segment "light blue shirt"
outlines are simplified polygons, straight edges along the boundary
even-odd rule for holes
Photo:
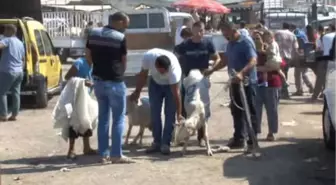
[[[257,57],[257,55],[255,45],[251,37],[247,36],[241,35],[238,41],[230,41],[227,46],[227,49],[225,55],[226,55],[228,59],[228,63],[227,63],[229,75],[232,75],[232,71],[234,70],[237,72],[241,71],[249,62],[251,58]],[[253,67],[249,72],[249,81],[252,85],[257,83],[257,76],[256,67]]]
[[[77,59],[74,63],[73,65],[76,67],[77,71],[76,77],[84,78],[85,79],[92,80],[92,65],[89,65],[86,59],[82,57],[82,58]]]
[[[13,37],[6,37],[1,40],[0,43],[4,45],[5,47],[1,52],[0,67],[0,71],[3,72],[15,72],[13,73],[19,72],[23,72],[23,59],[25,55],[24,43],[15,36],[11,36]]]

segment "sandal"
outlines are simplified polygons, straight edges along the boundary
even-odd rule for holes
[[[67,159],[73,160],[76,159],[77,156],[76,155],[74,152],[69,152],[67,156]]]
[[[8,118],[8,121],[16,121],[17,120],[16,117],[11,116],[11,117]]]
[[[109,157],[104,157],[101,159],[101,163],[104,165],[107,164],[111,164],[111,158]]]
[[[123,156],[122,157],[111,159],[113,165],[114,164],[128,164],[135,163],[135,161],[130,158]]]

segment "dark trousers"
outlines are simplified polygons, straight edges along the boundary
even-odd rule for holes
[[[286,85],[286,81],[284,80],[288,80],[288,75],[289,67],[288,63],[291,61],[289,59],[285,59],[285,60],[287,64],[286,63],[285,67],[282,68],[283,73],[284,72],[286,79],[282,79],[281,97],[284,98],[288,98],[289,96],[288,86]]]
[[[233,117],[234,127],[234,139],[237,140],[242,140],[246,138],[247,130],[247,120],[245,115],[245,111],[241,110],[235,105],[236,103],[239,107],[243,108],[242,100],[240,94],[240,85],[238,84],[232,84],[231,87],[231,103],[230,107],[231,109],[231,113]],[[252,127],[254,131],[258,131],[257,119],[256,114],[256,85],[250,85],[252,84],[249,85],[244,87],[248,105],[249,105],[251,119],[252,123]],[[249,137],[248,144],[252,143],[250,135]],[[232,102],[234,101],[235,103]]]
[[[317,62],[315,73],[316,77],[315,86],[313,92],[312,98],[315,99],[317,99],[320,93],[323,91],[326,80],[326,75],[327,71],[328,63],[327,61],[319,61],[321,62]]]
[[[182,110],[182,116],[186,118],[187,116],[184,105],[185,90],[182,83],[181,85],[181,94]],[[198,141],[199,141],[204,138],[204,129],[203,127],[199,129],[198,128],[197,137]]]

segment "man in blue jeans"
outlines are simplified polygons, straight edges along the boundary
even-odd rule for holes
[[[179,84],[182,73],[178,59],[172,52],[157,48],[155,48],[145,52],[142,63],[142,69],[138,77],[136,88],[130,97],[132,101],[137,101],[143,87],[146,83],[149,72],[151,74],[148,90],[151,111],[152,131],[154,141],[151,147],[147,149],[147,153],[153,153],[160,152],[165,155],[170,155],[170,143],[171,141],[173,128],[176,120],[175,117],[180,121],[182,117],[181,115],[182,109]],[[162,134],[162,126],[161,113],[163,102],[164,100],[164,106],[165,122]]]
[[[88,37],[86,54],[89,61],[93,66],[92,76],[94,80],[94,88],[99,107],[98,124],[98,147],[99,153],[102,157],[102,163],[132,163],[134,161],[124,156],[122,152],[122,137],[124,129],[126,104],[126,93],[127,89],[123,80],[123,76],[126,68],[126,58],[127,52],[125,35],[123,33],[128,26],[129,22],[128,15],[118,12],[109,16],[109,25],[101,28],[96,28],[91,31]],[[109,127],[111,110],[112,112],[112,147],[110,152],[109,150]]]
[[[223,35],[229,42],[227,46],[226,51],[223,55],[221,62],[215,65],[212,70],[207,70],[206,73],[211,73],[219,69],[223,68],[227,63],[229,75],[230,77],[233,73],[233,69],[237,73],[233,77],[231,86],[231,113],[233,117],[234,127],[234,133],[233,138],[228,142],[227,146],[231,148],[242,148],[245,146],[246,130],[247,120],[244,111],[238,108],[235,104],[242,107],[242,100],[240,96],[240,87],[239,83],[247,76],[249,80],[247,86],[243,86],[245,91],[248,105],[250,110],[252,126],[256,133],[258,129],[256,114],[256,106],[255,101],[256,95],[257,73],[256,71],[257,57],[256,49],[253,41],[251,37],[242,35],[240,33],[234,26],[233,24],[228,22],[223,22],[220,26]],[[252,148],[252,139],[249,132],[249,137],[247,142],[248,146],[247,151],[248,153]]]
[[[22,41],[17,38],[16,35],[17,29],[15,25],[5,25],[4,34],[5,37],[0,41],[0,50],[2,50],[0,62],[0,121],[15,121],[20,109],[20,95],[21,85],[23,78],[23,64],[25,53],[24,45]],[[11,116],[8,119],[7,96],[7,92],[11,92],[12,98]]]

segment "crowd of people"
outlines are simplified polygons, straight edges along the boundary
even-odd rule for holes
[[[182,28],[177,29],[178,38],[173,52],[158,48],[149,49],[143,56],[141,70],[137,77],[136,87],[130,96],[131,101],[138,101],[141,92],[148,80],[148,91],[151,113],[153,143],[145,152],[150,153],[161,153],[169,156],[174,122],[180,122],[185,116],[183,105],[183,97],[187,92],[180,83],[192,69],[199,69],[204,76],[201,83],[202,87],[200,94],[205,107],[206,118],[207,122],[211,116],[209,91],[211,74],[225,67],[228,67],[228,75],[232,78],[231,93],[232,101],[241,106],[243,101],[240,96],[240,82],[248,78],[244,87],[251,116],[253,129],[256,135],[261,134],[261,122],[263,106],[265,106],[267,116],[268,128],[267,141],[275,141],[275,135],[278,131],[278,108],[280,96],[284,98],[290,98],[287,81],[289,68],[294,66],[296,91],[293,95],[303,95],[301,76],[308,87],[313,99],[317,99],[322,90],[326,71],[326,62],[319,62],[314,70],[318,79],[314,88],[306,75],[308,69],[299,62],[307,57],[308,45],[312,44],[316,55],[321,51],[321,56],[316,56],[317,59],[322,61],[334,59],[335,41],[335,26],[330,24],[327,32],[321,27],[316,34],[311,26],[307,26],[306,33],[287,23],[283,23],[283,29],[275,32],[269,31],[262,20],[254,29],[248,30],[243,22],[239,27],[229,22],[221,22],[219,27],[228,44],[221,52],[217,52],[212,42],[204,38],[205,26],[203,22],[186,19]],[[66,75],[64,79],[68,80],[73,77],[79,77],[87,79],[86,85],[94,89],[99,108],[98,123],[98,152],[92,149],[89,141],[92,131],[88,131],[83,137],[84,146],[83,150],[84,154],[90,155],[98,153],[104,163],[131,163],[136,162],[122,154],[122,138],[125,124],[126,102],[127,89],[123,79],[124,74],[127,64],[127,51],[126,38],[124,33],[129,24],[129,17],[120,11],[110,16],[108,25],[100,28],[92,28],[87,38],[86,57],[76,61]],[[2,85],[0,89],[0,121],[7,121],[6,103],[3,99],[9,90],[15,91],[19,86],[17,82],[22,80],[23,56],[22,47],[15,35],[15,26],[7,26],[6,38],[0,41],[0,49],[4,50],[0,63],[0,77],[8,79],[8,86]],[[244,148],[247,143],[247,153],[252,147],[252,137],[246,133],[246,122],[244,111],[231,103],[230,107],[233,119],[234,134],[232,138],[226,145],[230,148]],[[74,148],[75,140],[79,135],[70,127],[70,137],[68,157],[75,158]],[[197,131],[199,145],[204,145],[204,129],[202,128]],[[112,113],[112,148],[109,150],[109,128],[111,111]],[[19,109],[17,104],[12,113],[11,120],[15,119]],[[161,109],[164,104],[164,127],[161,118]],[[18,63],[22,67],[14,67]],[[16,104],[20,101],[16,100]]]

